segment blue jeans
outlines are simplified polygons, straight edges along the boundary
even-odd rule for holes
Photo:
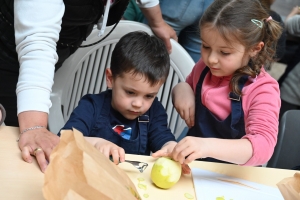
[[[199,24],[200,19],[207,8],[214,0],[160,0],[160,5],[162,12],[164,20],[176,31],[178,38],[179,43],[183,46],[193,59],[196,63],[200,59],[201,55],[201,45],[202,43],[200,39]]]

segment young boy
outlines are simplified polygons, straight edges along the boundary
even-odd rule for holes
[[[144,32],[132,32],[122,37],[113,50],[111,61],[111,68],[106,69],[106,80],[109,90],[96,94],[86,94],[80,101],[62,130],[75,128],[83,133],[83,134],[88,141],[107,157],[112,156],[115,164],[125,161],[125,152],[131,154],[150,155],[150,151],[155,152],[155,156],[165,156],[171,153],[176,144],[175,139],[168,126],[167,119],[167,115],[163,107],[156,97],[161,86],[167,78],[170,66],[170,60],[168,52],[163,42],[154,36],[150,36]]]

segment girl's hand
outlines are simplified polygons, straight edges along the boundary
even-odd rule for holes
[[[190,174],[191,171],[190,167],[186,164],[182,164],[182,173],[185,174]]]
[[[165,143],[161,149],[152,154],[152,157],[158,158],[159,157],[171,157],[172,152],[177,143],[178,142],[172,141]]]
[[[177,144],[177,142],[171,141],[169,142],[167,142],[161,149],[156,152],[152,154],[152,157],[156,157],[154,158],[161,157],[172,157],[172,152],[174,148]],[[190,174],[191,169],[190,168],[187,164],[182,164],[182,173],[185,174]]]
[[[172,94],[173,104],[175,108],[181,117],[183,119],[184,119],[188,127],[190,128],[195,125],[194,124],[195,112],[195,96],[193,91],[189,84],[184,82],[180,82],[182,83],[177,84],[172,91]]]
[[[113,161],[115,164],[119,164],[119,162],[124,162],[125,160],[125,153],[124,149],[113,143],[107,140],[101,138],[89,137],[85,137],[87,140],[88,141],[93,144],[96,149],[98,150],[108,158],[112,155]]]
[[[172,154],[172,158],[176,161],[180,162],[182,164],[187,164],[193,161],[198,158],[203,158],[208,157],[207,151],[208,153],[209,151],[209,146],[206,142],[205,138],[203,138],[187,136],[188,137],[183,138],[175,147],[173,150]]]

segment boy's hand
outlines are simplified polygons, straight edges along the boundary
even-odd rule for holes
[[[161,149],[152,154],[152,157],[158,158],[159,157],[171,157],[172,153],[173,150],[177,143],[178,142],[172,141],[165,143]]]
[[[207,144],[206,143],[204,138],[194,137],[188,136],[184,138],[174,147],[174,149],[172,153],[172,158],[176,161],[180,162],[182,164],[187,164],[193,161],[198,158],[205,158],[209,149]]]
[[[115,164],[119,164],[119,162],[124,162],[125,160],[125,153],[124,149],[115,144],[111,142],[101,138],[89,137],[85,137],[93,146],[108,158],[109,158],[111,155],[113,159],[112,159]]]
[[[173,88],[172,93],[173,104],[175,108],[183,120],[185,120],[186,124],[190,128],[194,126],[195,111],[195,96],[193,91],[189,84],[184,82],[182,82],[178,84]]]

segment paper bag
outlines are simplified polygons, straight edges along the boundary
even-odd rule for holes
[[[50,157],[50,162],[45,172],[45,179],[43,189],[43,195],[46,200],[81,200],[85,199],[90,200],[94,199],[109,200],[126,200],[124,199],[133,200],[141,199],[134,185],[125,172],[113,163],[89,143],[86,141],[81,133],[74,128],[72,132],[71,130],[61,132],[61,136],[59,144],[54,149]]]
[[[278,187],[281,193],[284,198],[284,199],[289,200],[300,200],[300,173],[296,173],[295,172],[294,177],[289,177],[284,179],[278,183],[277,184]]]

